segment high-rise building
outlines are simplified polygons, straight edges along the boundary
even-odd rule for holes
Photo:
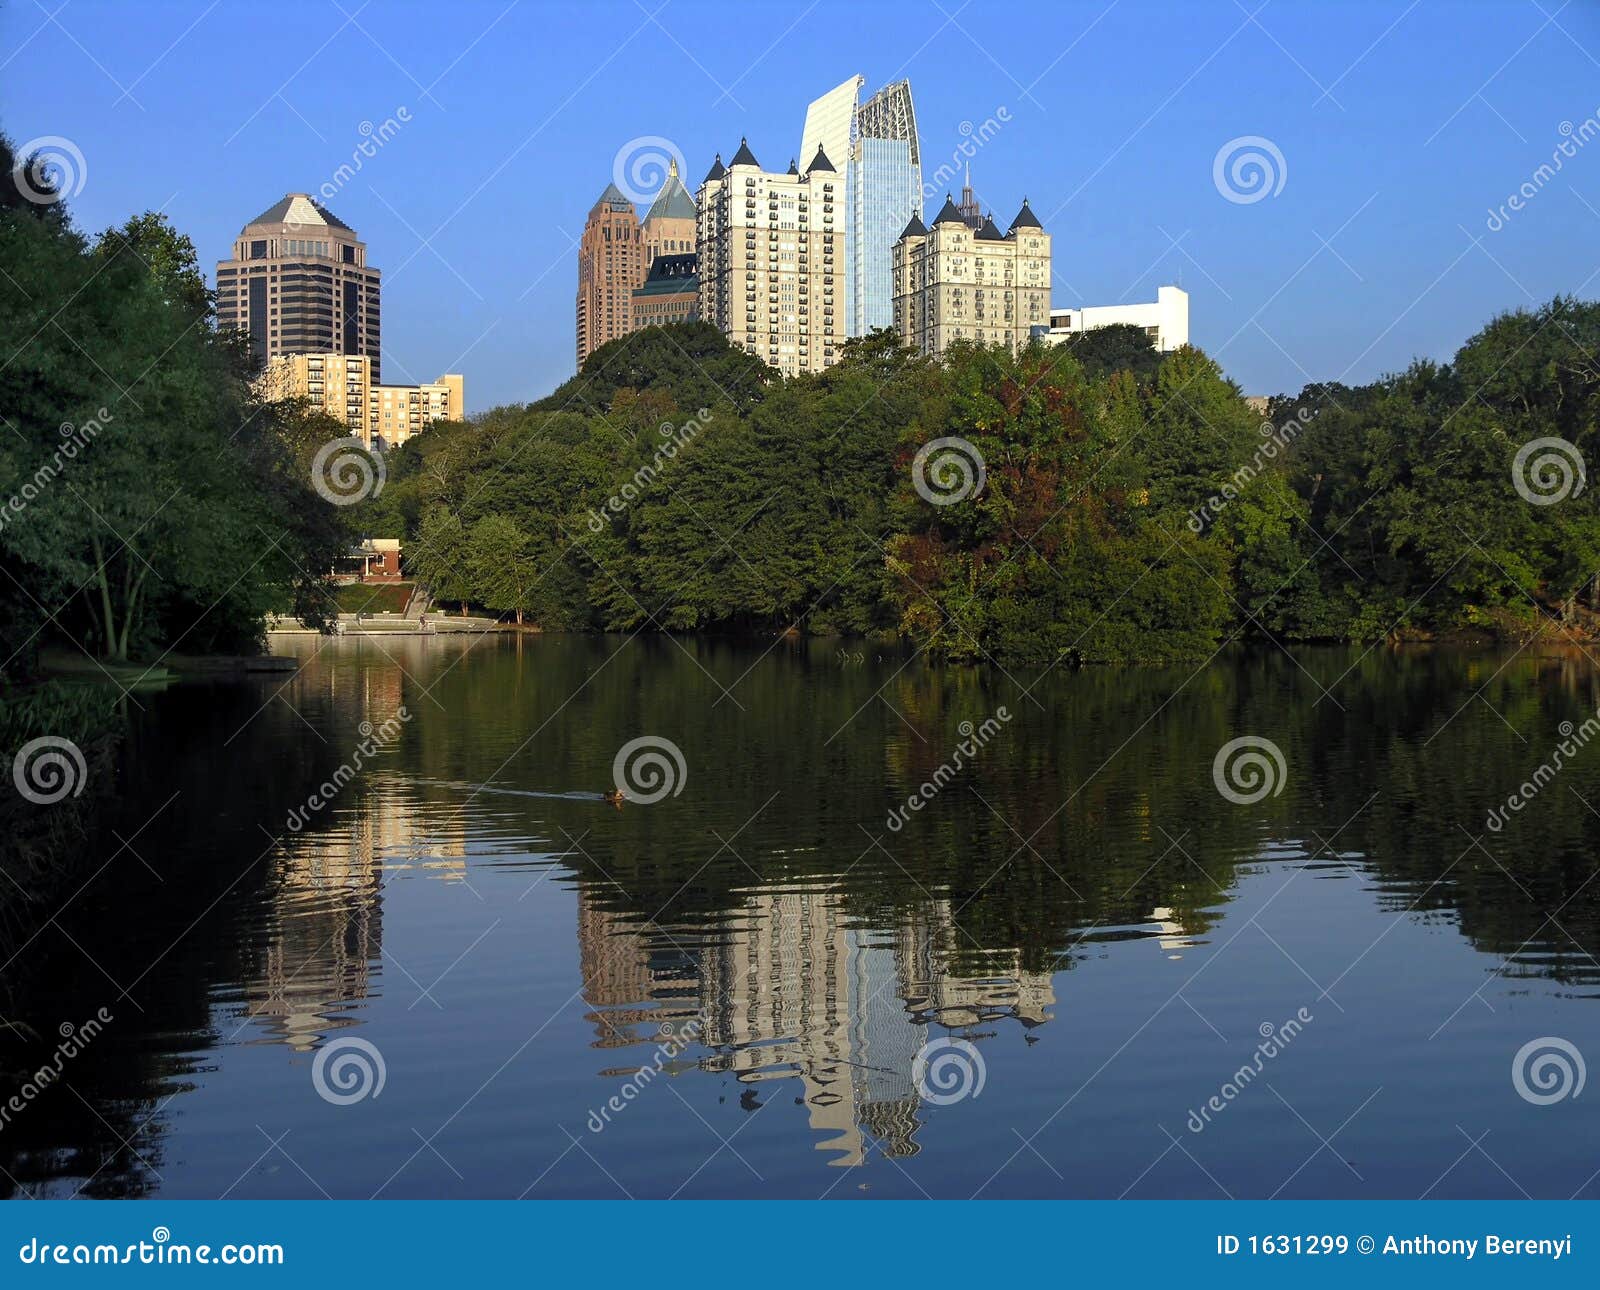
[[[820,371],[836,362],[845,335],[843,257],[845,215],[843,179],[820,146],[803,173],[794,162],[786,173],[762,170],[746,140],[725,168],[719,155],[698,192],[699,310],[701,319],[719,327],[731,343],[752,352],[787,375]]]
[[[1028,344],[1036,328],[1050,328],[1051,241],[1025,199],[1009,230],[1002,234],[989,216],[974,230],[949,196],[930,229],[914,216],[893,248],[894,326],[908,346],[926,355],[942,354],[955,341],[1004,346],[1015,353]]]
[[[886,86],[864,102],[859,97],[866,80],[858,74],[809,105],[802,136],[801,156],[811,156],[815,147],[823,147],[830,158],[842,159],[846,211],[845,238],[841,260],[845,299],[846,334],[853,337],[893,323],[893,244],[909,220],[922,214],[921,158],[909,81],[902,80]]]
[[[367,264],[366,246],[348,226],[306,193],[291,193],[246,225],[234,243],[233,258],[217,262],[216,275],[218,327],[247,331],[252,351],[261,363],[284,354],[319,353],[363,356],[375,381],[380,369],[380,273]]]
[[[580,242],[576,307],[576,353],[579,367],[596,348],[627,333],[632,327],[632,293],[644,280],[647,264],[643,234],[633,206],[614,183],[609,184],[589,212]]]
[[[366,356],[318,353],[280,355],[269,361],[259,384],[265,396],[274,399],[301,397],[344,424],[369,447],[394,448],[438,420],[464,419],[464,378],[459,374],[445,374],[434,382],[416,385],[380,385]]]

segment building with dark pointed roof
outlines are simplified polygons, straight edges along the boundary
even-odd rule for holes
[[[376,383],[380,366],[380,271],[368,265],[366,246],[349,226],[306,192],[288,193],[245,226],[233,243],[232,257],[216,263],[217,325],[248,333],[251,351],[263,364],[280,356],[301,353],[338,354],[358,357]]]
[[[668,174],[661,188],[649,209],[645,218],[646,224],[655,219],[686,219],[693,221],[696,213],[693,200],[680,179],[676,159],[669,162]]]
[[[1042,229],[1042,225],[1032,211],[1025,196],[1021,208],[1011,224],[1011,229],[1024,228]]]
[[[696,250],[696,210],[694,201],[680,180],[675,158],[669,164],[668,173],[659,192],[648,210],[642,225],[645,252],[644,265],[646,272],[658,257],[691,254]]]
[[[287,195],[249,223],[255,225],[289,223],[304,227],[322,226],[352,232],[349,226],[332,214],[328,208],[307,194],[295,193]]]
[[[726,172],[719,152],[715,156],[714,162],[702,183],[707,183],[722,179]]]
[[[958,341],[1005,348],[1015,353],[1032,342],[1036,330],[1050,330],[1051,240],[1025,202],[1010,230],[1003,234],[990,216],[972,217],[979,208],[967,185],[960,207],[949,197],[929,228],[914,220],[908,224],[893,247],[894,325],[907,346],[925,355],[940,355]]]
[[[931,223],[933,227],[946,223],[966,223],[965,218],[954,202],[952,196],[948,192],[946,201]]]
[[[820,144],[808,168],[808,173],[815,171],[826,171],[832,173],[837,173],[835,168],[829,159],[824,148]]]
[[[836,362],[844,340],[843,253],[847,220],[844,176],[838,175],[822,153],[821,164],[802,173],[793,162],[787,171],[765,172],[745,139],[726,170],[713,169],[696,195],[700,320],[717,326],[729,341],[788,375],[820,371]]]

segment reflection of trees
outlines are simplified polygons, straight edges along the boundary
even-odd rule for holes
[[[117,787],[86,845],[87,865],[68,888],[83,888],[66,906],[44,909],[0,951],[16,1001],[6,1020],[22,1024],[0,1035],[0,1100],[54,1053],[58,1026],[106,1007],[114,1019],[64,1067],[60,1079],[7,1124],[0,1138],[0,1192],[135,1197],[158,1187],[170,1104],[205,1066],[205,1053],[243,1020],[212,1004],[219,983],[243,983],[244,1017],[263,1016],[284,1041],[305,1047],[332,1019],[341,1003],[365,995],[368,964],[378,956],[378,863],[396,822],[362,811],[336,842],[323,835],[331,821],[318,819],[293,846],[271,843],[267,831],[281,832],[287,813],[346,756],[372,695],[367,685],[353,695],[336,685],[295,699],[323,737],[271,696],[272,686],[179,687],[161,697],[154,718],[134,722],[118,757]],[[218,753],[238,738],[238,752]],[[353,789],[346,807],[364,800]]]
[[[40,931],[6,971],[20,1020],[42,1035],[106,1000],[118,1018],[69,1072],[93,1111],[61,1088],[0,1133],[0,1189],[92,1176],[91,1195],[136,1195],[152,1187],[169,1099],[193,1078],[201,1055],[254,1019],[256,1034],[305,1050],[356,1019],[381,947],[381,883],[395,866],[464,876],[468,839],[523,856],[547,843],[577,881],[584,994],[608,1070],[637,1061],[663,1021],[703,1018],[704,1065],[739,1080],[749,1100],[797,1094],[833,1160],[915,1151],[921,1111],[909,1074],[917,1048],[942,1027],[974,1037],[1069,1016],[1070,971],[1093,971],[1099,943],[1140,937],[1167,955],[1210,935],[1243,860],[1330,850],[1315,863],[1359,869],[1385,911],[1452,918],[1473,947],[1506,960],[1499,971],[1586,985],[1600,978],[1600,884],[1591,883],[1600,816],[1600,745],[1587,748],[1500,833],[1485,834],[1483,819],[1549,755],[1561,720],[1579,722],[1600,705],[1600,680],[1583,657],[1338,650],[1238,654],[1202,670],[1057,671],[1022,693],[1035,678],[866,657],[859,666],[832,649],[780,642],[764,663],[748,647],[713,640],[386,642],[385,651],[339,648],[313,661],[275,701],[268,686],[172,690],[125,745],[118,790],[90,850],[117,858],[56,920],[16,934],[1,958]],[[616,747],[641,731],[672,737],[691,767],[684,797],[618,811],[510,795],[463,797],[463,782],[545,791],[607,788]],[[379,722],[408,701],[416,719],[383,761],[300,833],[269,847],[267,837],[349,753],[361,721]],[[1290,768],[1282,794],[1245,808],[1222,799],[1211,782],[1214,752],[1242,732],[1273,739]],[[884,817],[947,762],[961,722],[978,724],[1003,703],[1013,718],[897,833]],[[16,1033],[0,1041],[0,1071],[17,1073],[43,1054]],[[472,653],[449,669],[423,647]],[[412,700],[409,676],[427,676],[432,697]],[[123,1002],[107,979],[138,983]],[[90,947],[105,977],[70,943]],[[215,1008],[219,985],[237,1008]]]

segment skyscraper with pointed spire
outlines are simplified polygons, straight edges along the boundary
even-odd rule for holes
[[[609,184],[589,213],[580,243],[576,308],[576,351],[579,368],[593,350],[640,327],[692,316],[677,298],[695,290],[693,257],[697,242],[696,204],[682,183],[675,158],[641,224],[633,205],[614,183]],[[657,269],[648,307],[636,316],[634,296],[652,282],[652,269]],[[661,294],[672,297],[663,313]]]

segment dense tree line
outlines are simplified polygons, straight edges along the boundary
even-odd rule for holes
[[[1600,516],[1577,478],[1562,501],[1526,497],[1518,484],[1561,463],[1517,460],[1530,440],[1562,439],[1570,461],[1594,454],[1600,397],[1600,307],[1559,299],[1541,310],[1503,315],[1470,340],[1449,366],[1423,362],[1363,388],[1315,384],[1258,412],[1211,359],[1192,347],[1161,356],[1132,328],[1112,328],[1018,354],[960,346],[937,363],[908,353],[886,332],[851,342],[841,363],[820,375],[784,381],[704,324],[645,330],[602,347],[555,396],[428,431],[391,456],[389,489],[362,518],[372,530],[409,538],[409,565],[438,595],[555,629],[844,633],[906,638],[945,656],[1000,664],[1200,658],[1233,636],[1299,640],[1406,638],[1473,632],[1516,637],[1555,620],[1587,633],[1600,557]]]
[[[0,513],[0,755],[10,780],[15,752],[41,737],[70,741],[94,779],[123,723],[118,707],[132,668],[117,686],[79,687],[45,679],[52,650],[91,674],[158,663],[170,653],[255,652],[269,608],[290,607],[314,623],[326,620],[331,562],[350,542],[347,516],[313,488],[310,465],[318,446],[345,431],[299,404],[264,404],[252,392],[253,363],[235,338],[218,334],[194,246],[161,216],[147,213],[93,237],[76,230],[41,158],[18,157],[0,135]],[[50,889],[42,874],[66,869],[55,863],[86,799],[39,806],[10,791],[0,795],[0,830],[8,839],[0,865],[40,897]]]
[[[0,141],[0,335],[6,338],[0,397],[6,425],[0,449],[0,684],[30,680],[42,645],[61,645],[110,662],[149,659],[174,646],[189,652],[253,649],[269,606],[287,603],[316,622],[325,615],[327,569],[349,539],[344,515],[313,490],[309,455],[341,429],[293,404],[263,404],[251,391],[252,364],[235,337],[218,334],[193,244],[159,215],[145,214],[91,238],[77,231],[42,173]]]

